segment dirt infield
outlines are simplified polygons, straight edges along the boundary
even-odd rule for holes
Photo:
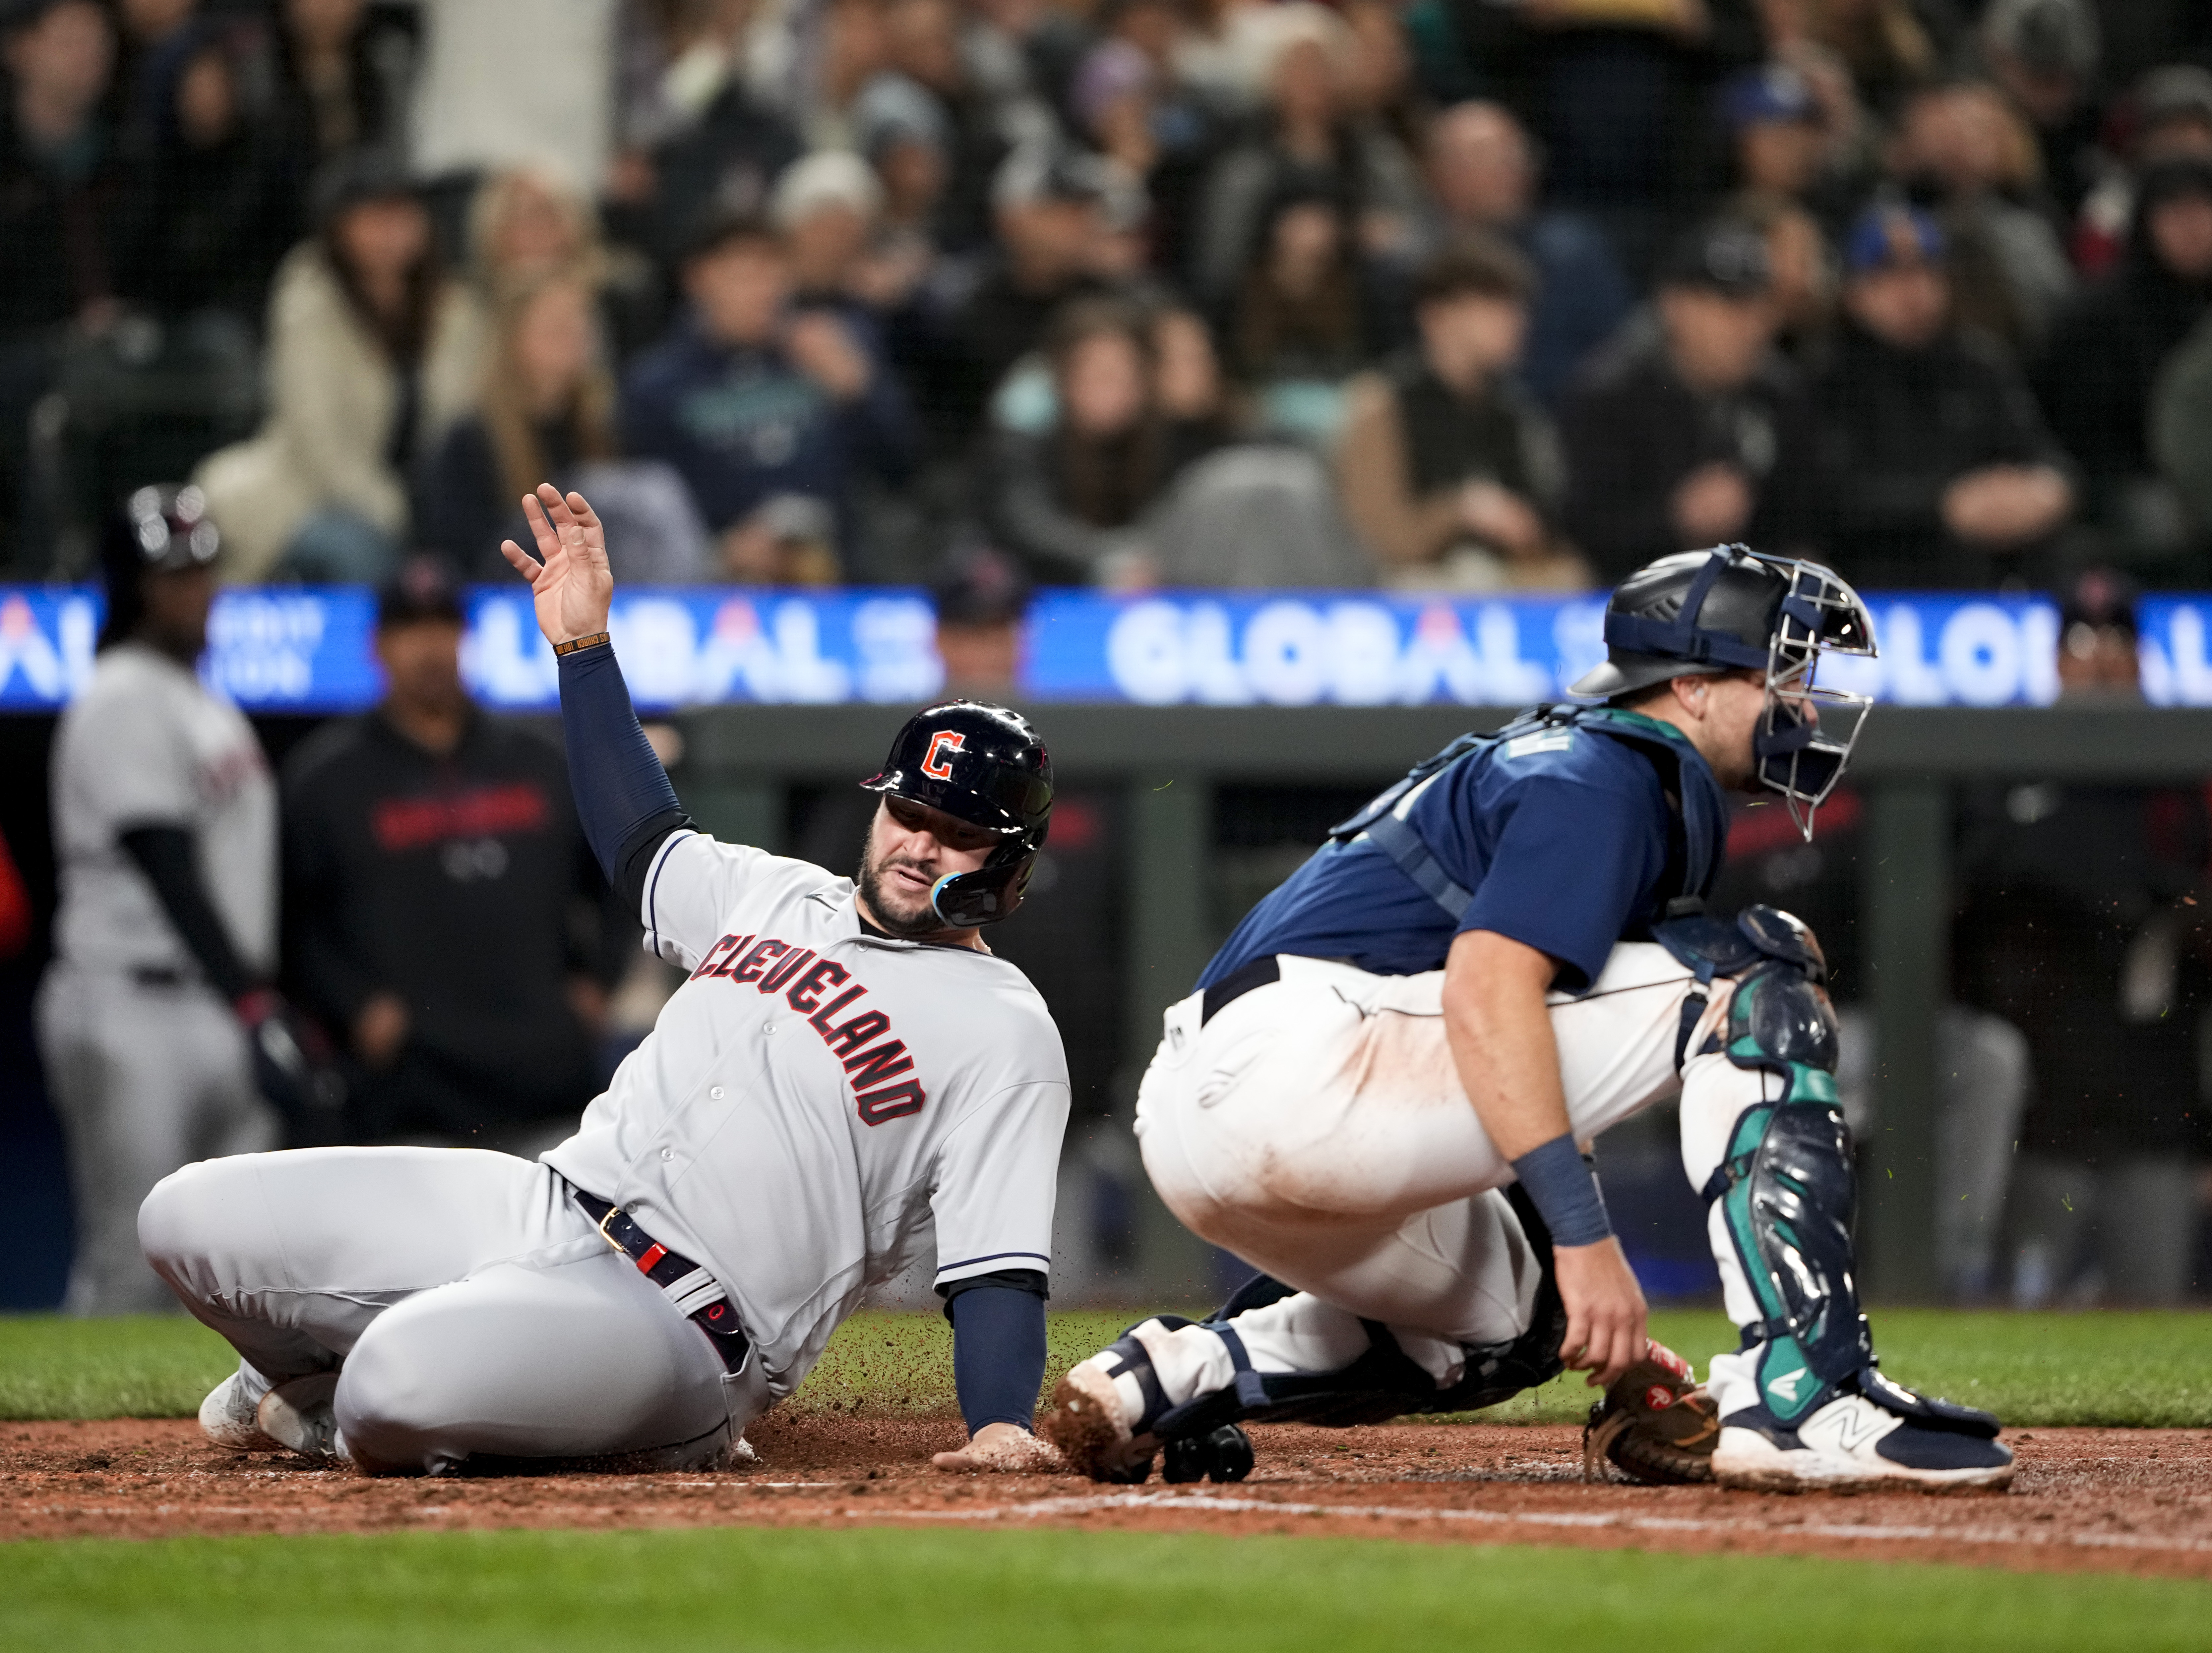
[[[1944,1560],[2011,1568],[2212,1577],[2212,1431],[2031,1430],[2013,1437],[2022,1468],[2010,1495],[1939,1498],[1905,1494],[1774,1498],[1695,1487],[1658,1489],[1582,1483],[1578,1434],[1567,1428],[1405,1425],[1340,1431],[1282,1425],[1255,1431],[1260,1468],[1241,1486],[1103,1487],[1065,1476],[946,1477],[929,1469],[928,1455],[958,1441],[957,1422],[811,1416],[767,1419],[752,1431],[759,1463],[726,1474],[379,1480],[306,1468],[283,1455],[237,1455],[209,1445],[186,1419],[0,1424],[0,1538],[586,1527],[981,1522],[1388,1536],[1415,1541],[1827,1555],[1888,1560]]]

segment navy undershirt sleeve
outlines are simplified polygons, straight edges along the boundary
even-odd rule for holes
[[[210,984],[226,999],[234,1001],[253,987],[255,979],[240,959],[205,887],[191,830],[183,825],[145,824],[120,831],[118,841],[149,881],[167,917]]]
[[[573,791],[582,830],[611,886],[623,892],[633,913],[641,905],[643,881],[654,854],[670,834],[691,823],[639,722],[612,647],[603,644],[557,657],[562,715]]]
[[[1655,796],[1648,805],[1608,788],[1565,780],[1540,780],[1519,788],[1484,876],[1457,927],[1498,933],[1545,953],[1561,963],[1559,987],[1578,992],[1594,982],[1640,903],[1665,868],[1664,805]]]
[[[954,1369],[959,1406],[971,1436],[993,1421],[1030,1428],[1047,1360],[1044,1298],[1037,1288],[994,1282],[951,1294],[945,1310],[954,1327]]]

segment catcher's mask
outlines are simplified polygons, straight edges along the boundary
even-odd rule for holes
[[[981,869],[939,878],[931,891],[932,908],[948,927],[963,929],[1006,919],[1019,906],[1048,830],[1054,788],[1049,756],[1033,728],[1019,714],[1003,708],[957,699],[927,708],[909,719],[895,738],[882,772],[860,783],[866,791],[913,799],[992,835],[999,841]]]
[[[1870,615],[1854,591],[1829,568],[1813,562],[1767,556],[1735,544],[1660,558],[1621,581],[1609,599],[1603,625],[1609,660],[1573,684],[1571,694],[1610,699],[1681,676],[1753,670],[1764,672],[1765,704],[1753,741],[1757,784],[1781,796],[1806,839],[1813,836],[1814,813],[1838,784],[1872,701],[1863,694],[1814,686],[1814,671],[1823,652],[1873,657],[1877,653]]]

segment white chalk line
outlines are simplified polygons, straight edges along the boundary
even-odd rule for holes
[[[1592,1530],[1607,1529],[1686,1534],[1775,1534],[1863,1541],[1943,1541],[1970,1544],[2061,1546],[2194,1553],[2212,1553],[2212,1541],[2097,1533],[2053,1534],[1984,1526],[1950,1528],[1925,1524],[1812,1522],[1783,1525],[1759,1522],[1551,1511],[1508,1511],[1415,1506],[1320,1504],[1188,1493],[1126,1492],[949,1510],[845,1509],[844,1516],[966,1521],[1048,1517],[1096,1512],[1155,1510],[1238,1512],[1504,1526],[1524,1525]]]

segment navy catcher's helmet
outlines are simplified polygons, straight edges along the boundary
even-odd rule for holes
[[[932,906],[948,927],[963,928],[1006,919],[1018,907],[1048,827],[1053,787],[1049,756],[1031,726],[1018,714],[1002,708],[962,699],[926,708],[908,720],[895,738],[882,772],[860,783],[866,790],[912,799],[995,836],[1000,840],[981,870],[940,877],[931,891]]]
[[[1583,697],[1613,699],[1679,677],[1760,670],[1765,676],[1765,707],[1753,743],[1758,782],[1783,797],[1806,838],[1812,836],[1814,812],[1834,789],[1860,731],[1871,698],[1849,691],[1813,687],[1814,672],[1823,652],[1873,657],[1876,652],[1870,615],[1851,588],[1822,564],[1764,555],[1739,544],[1669,555],[1638,569],[1614,588],[1603,621],[1609,659],[1574,684],[1569,693]],[[1841,732],[1819,723],[1824,713],[1849,726]]]

